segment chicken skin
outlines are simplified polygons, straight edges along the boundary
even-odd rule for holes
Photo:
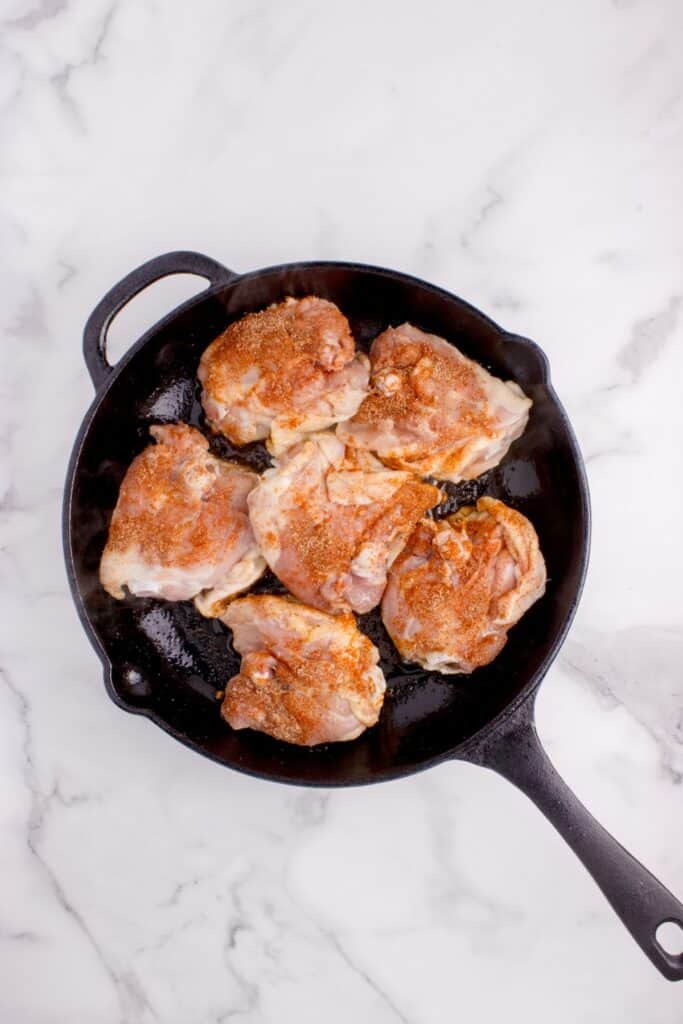
[[[157,443],[149,446],[133,460],[122,482],[100,565],[100,579],[104,589],[116,599],[125,597],[124,586],[134,595],[159,597],[173,602],[197,597],[197,606],[204,615],[218,615],[230,596],[249,587],[265,570],[265,562],[259,551],[248,519],[247,496],[258,480],[255,473],[210,455],[208,441],[199,431],[185,424],[151,426],[150,431]]]
[[[333,303],[313,296],[300,299],[289,298],[260,312],[249,314],[232,324],[207,347],[200,360],[198,376],[203,386],[202,404],[210,426],[239,445],[267,438],[270,451],[277,455],[307,434],[324,429],[350,417],[356,412],[367,392],[369,365],[366,355],[357,354],[347,319]]]
[[[310,437],[289,450],[272,469],[265,472],[248,499],[251,522],[258,543],[271,569],[300,601],[332,613],[351,611],[366,613],[379,603],[385,586],[387,571],[421,516],[443,498],[437,487],[420,482],[412,473],[388,470],[368,453],[349,458],[342,443],[331,433],[320,433]]]
[[[263,595],[245,597],[232,602],[221,619],[233,631],[233,646],[242,656],[241,671],[228,682],[222,706],[222,716],[235,729],[252,728],[289,743],[309,746],[324,743],[352,740],[377,722],[384,698],[385,679],[378,666],[379,654],[369,639],[359,631],[352,614],[332,616],[285,597]]]
[[[383,621],[402,658],[442,673],[470,673],[476,668],[490,663],[505,646],[508,631],[545,591],[546,571],[535,530],[527,518],[496,499],[482,497],[475,507],[464,507],[443,521],[421,520],[391,570],[382,605]]]
[[[406,323],[399,327],[387,329],[374,340],[371,350],[371,391],[354,417],[337,428],[337,434],[345,444],[372,451],[388,466],[455,483],[476,478],[499,463],[514,440],[522,434],[527,424],[531,403],[516,383],[503,381],[493,376],[477,363],[467,358],[445,340]]]

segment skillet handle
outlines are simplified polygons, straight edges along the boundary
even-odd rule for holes
[[[106,380],[113,370],[106,357],[106,343],[109,326],[115,317],[128,302],[149,285],[167,276],[180,273],[192,274],[206,278],[211,287],[225,283],[238,275],[211,258],[192,251],[176,251],[164,254],[148,261],[131,272],[109,290],[94,309],[86,324],[83,337],[83,350],[85,361],[95,388],[99,388]]]
[[[583,863],[637,943],[664,977],[672,981],[683,980],[683,954],[670,954],[657,942],[656,933],[661,924],[672,922],[683,928],[683,905],[639,862],[620,845],[591,815],[557,773],[541,744],[535,727],[533,698],[524,702],[466,758],[498,772],[525,793],[553,825]]]

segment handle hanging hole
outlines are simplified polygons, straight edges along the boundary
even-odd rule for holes
[[[683,925],[676,921],[665,921],[658,926],[655,934],[656,940],[664,952],[672,956],[679,956],[683,955]]]

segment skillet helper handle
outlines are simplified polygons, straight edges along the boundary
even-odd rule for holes
[[[113,369],[106,358],[106,343],[109,326],[115,317],[130,300],[151,284],[167,276],[180,273],[196,275],[207,279],[211,287],[226,283],[237,274],[210,257],[191,251],[173,251],[149,260],[131,272],[109,290],[94,309],[86,324],[83,337],[83,351],[86,364],[96,390],[106,381]]]
[[[553,766],[540,742],[535,725],[532,700],[524,702],[477,753],[475,760],[505,777],[525,793],[553,825],[585,866],[635,940],[657,969],[669,980],[683,980],[683,954],[670,954],[657,942],[656,933],[661,924],[672,922],[683,928],[683,904],[609,834],[592,816],[565,783]]]

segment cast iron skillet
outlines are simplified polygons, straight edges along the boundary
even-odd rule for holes
[[[585,576],[589,543],[589,500],[581,457],[567,417],[550,384],[546,357],[533,342],[507,333],[470,305],[441,289],[404,274],[364,265],[328,262],[295,263],[238,275],[199,253],[175,252],[150,260],[114,286],[94,310],[85,328],[83,355],[97,392],[74,445],[66,483],[63,532],[68,576],[80,618],[103,663],[106,691],[122,709],[145,715],[187,746],[232,768],[270,780],[304,785],[341,786],[371,783],[401,777],[454,757],[496,770],[526,793],[549,819],[585,865],[639,945],[665,978],[683,979],[683,955],[669,954],[654,934],[663,922],[683,923],[683,906],[596,822],[559,777],[542,748],[533,723],[536,690],[557,653],[574,614]],[[173,604],[140,599],[115,602],[99,587],[98,564],[121,480],[133,457],[149,442],[149,424],[180,419],[203,425],[195,375],[200,353],[229,321],[285,297],[311,293],[334,300],[349,318],[359,344],[366,346],[383,327],[408,320],[450,340],[502,378],[516,380],[535,402],[528,429],[498,468],[478,482],[451,488],[451,509],[485,491],[518,508],[535,523],[548,567],[548,592],[511,632],[507,646],[493,664],[464,679],[417,671],[399,661],[375,611],[360,621],[380,650],[389,690],[380,723],[354,742],[309,750],[283,744],[252,731],[232,732],[220,717],[215,695],[239,664],[224,626],[201,618],[190,603]],[[174,272],[206,277],[211,286],[150,329],[114,368],[106,360],[106,336],[111,320],[141,289]],[[260,444],[236,451],[214,438],[215,449],[263,469],[269,459]],[[280,585],[269,575],[256,589],[278,591]]]

